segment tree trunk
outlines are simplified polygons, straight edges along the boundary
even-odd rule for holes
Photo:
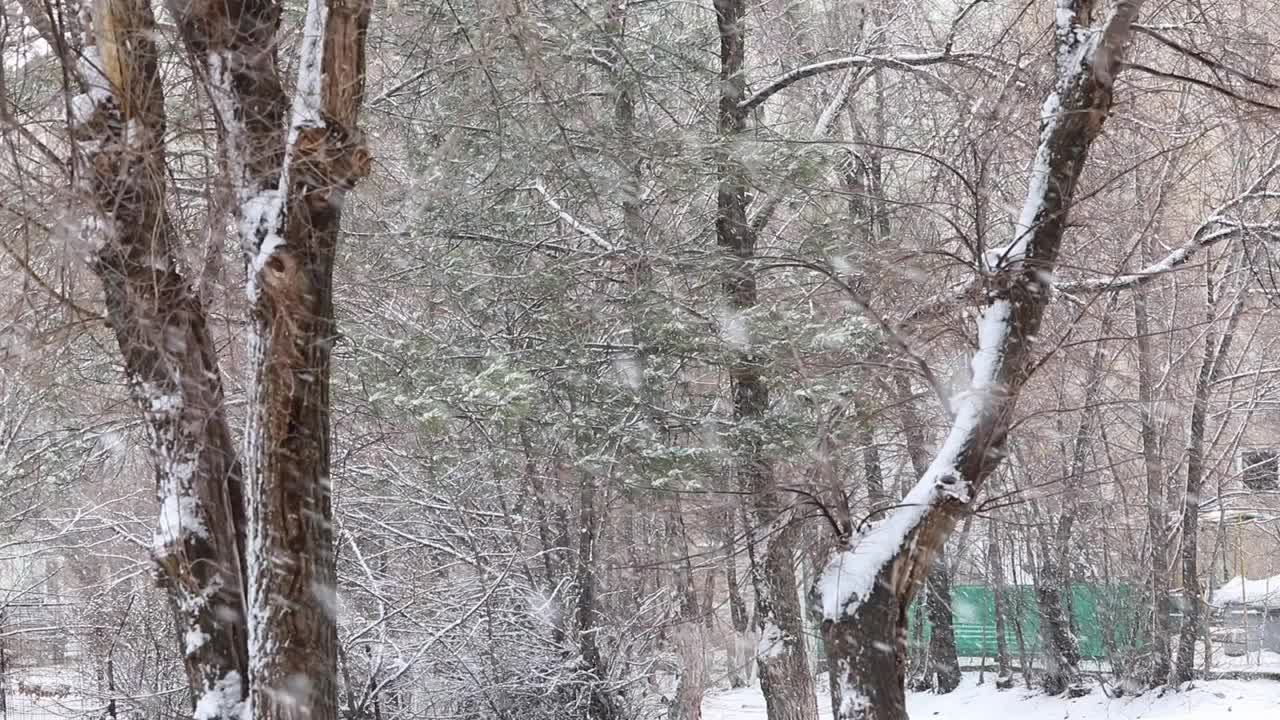
[[[680,664],[676,690],[669,716],[671,720],[700,720],[702,703],[707,685],[707,655],[694,578],[691,556],[686,529],[677,503],[674,519],[667,524],[670,546],[675,552],[671,560],[679,607],[673,637]]]
[[[928,576],[927,611],[932,633],[930,638],[929,661],[926,672],[933,677],[932,687],[939,694],[948,694],[958,687],[961,677],[954,636],[950,573],[946,559],[945,546],[938,552]]]
[[[151,430],[161,505],[155,556],[173,603],[197,716],[204,718],[336,718],[334,571],[328,469],[328,348],[333,336],[330,289],[342,194],[368,171],[369,157],[353,128],[363,89],[364,32],[370,15],[367,1],[332,0],[327,9],[313,0],[308,8],[293,125],[284,125],[285,97],[274,57],[279,5],[257,0],[226,4],[173,1],[169,4],[195,68],[214,102],[247,254],[254,334],[250,350],[254,360],[244,463],[232,447],[216,359],[199,300],[179,271],[179,239],[166,211],[165,119],[151,5],[136,0],[93,3],[69,28],[85,38],[51,38],[54,47],[84,51],[85,60],[68,70],[84,92],[75,101],[72,135],[83,143],[75,171],[77,183],[93,201],[96,221],[85,229],[100,243],[93,267],[103,282],[110,323],[117,336],[134,396]]]
[[[858,441],[862,448],[863,474],[866,487],[868,506],[871,511],[868,517],[875,519],[886,500],[886,496],[879,450],[875,437],[873,420],[863,407],[858,414]]]
[[[1111,105],[1113,83],[1140,3],[1120,0],[1098,16],[1099,25],[1090,32],[1081,31],[1093,22],[1091,3],[1069,3],[1057,12],[1058,78],[1044,107],[1057,111],[1043,118],[1032,183],[1012,243],[1001,250],[984,253],[988,272],[985,303],[978,320],[978,352],[974,359],[970,391],[959,405],[949,436],[928,470],[898,508],[831,560],[819,581],[825,639],[838,661],[842,697],[837,720],[901,720],[906,717],[904,687],[906,610],[936,554],[1001,458],[1017,395],[1031,369],[1032,346],[1049,298],[1044,278],[1053,271],[1066,225],[1066,216],[1087,155]]]
[[[949,693],[958,687],[961,677],[954,637],[950,571],[946,560],[945,547],[941,547],[927,578],[927,614],[932,630],[924,673],[928,678],[927,684],[940,694]],[[928,454],[924,444],[923,428],[917,415],[909,381],[905,375],[899,374],[896,379],[907,453],[916,476],[922,476],[928,469]]]
[[[578,529],[578,542],[575,569],[576,596],[575,601],[575,621],[581,666],[581,670],[588,675],[589,693],[586,717],[590,720],[612,720],[620,716],[611,692],[606,688],[608,677],[607,668],[596,639],[596,601],[595,548],[599,525],[596,496],[595,479],[588,473],[582,471],[579,486]]]
[[[1006,610],[1004,594],[1005,583],[1003,562],[999,552],[998,526],[994,520],[989,520],[989,526],[987,548],[987,564],[993,595],[993,608],[996,638],[996,653],[997,677],[996,684],[999,689],[1006,689],[1012,685],[1012,673],[1006,635]]]
[[[77,114],[70,129],[76,148],[73,178],[92,208],[82,230],[97,248],[90,265],[103,284],[108,322],[118,341],[132,398],[143,414],[161,509],[152,552],[175,614],[177,635],[193,700],[207,718],[239,719],[249,671],[244,620],[242,558],[244,531],[242,470],[226,420],[221,375],[203,307],[180,270],[181,239],[167,211],[166,122],[152,5],[140,0],[119,0],[84,5],[81,16],[68,18],[60,36],[45,22],[46,41],[60,52],[67,74],[83,91],[70,101],[87,112]],[[43,7],[31,7],[33,17],[47,17]]]
[[[717,243],[727,255],[722,285],[736,323],[745,329],[746,341],[735,348],[729,371],[733,400],[739,480],[747,493],[749,530],[757,561],[751,565],[760,639],[757,661],[769,720],[814,720],[817,716],[816,698],[806,656],[803,622],[792,554],[797,545],[799,527],[792,522],[766,454],[760,426],[769,408],[768,388],[763,376],[764,357],[750,347],[749,313],[757,304],[757,285],[751,263],[755,255],[756,234],[747,218],[746,170],[738,160],[736,146],[746,127],[746,111],[738,105],[745,95],[745,2],[741,0],[714,0],[720,44],[720,97],[718,107],[718,127],[721,146],[718,154]]]
[[[1169,590],[1168,545],[1166,529],[1166,506],[1164,489],[1164,471],[1159,449],[1154,416],[1153,362],[1147,315],[1145,287],[1139,286],[1134,293],[1134,309],[1137,350],[1138,397],[1141,441],[1146,481],[1147,525],[1149,548],[1148,562],[1151,622],[1146,683],[1152,687],[1165,683],[1169,673],[1169,638],[1171,633],[1168,611]]]
[[[1213,330],[1216,304],[1213,283],[1208,281],[1206,289],[1206,331],[1203,357],[1194,392],[1187,449],[1186,484],[1182,503],[1180,560],[1184,605],[1176,657],[1169,684],[1178,685],[1194,679],[1194,647],[1202,629],[1203,598],[1198,571],[1198,543],[1200,508],[1204,477],[1203,449],[1209,398],[1213,383],[1220,375],[1247,298],[1245,288],[1239,291],[1221,339],[1216,339]]]
[[[1071,627],[1071,612],[1070,603],[1072,582],[1071,553],[1073,531],[1079,512],[1079,491],[1084,482],[1085,469],[1093,430],[1098,415],[1098,402],[1102,387],[1105,346],[1099,341],[1092,353],[1083,384],[1085,391],[1080,418],[1071,448],[1069,463],[1062,490],[1063,509],[1055,528],[1052,544],[1046,543],[1043,549],[1044,559],[1040,580],[1041,584],[1053,587],[1046,593],[1037,588],[1037,600],[1046,632],[1042,649],[1046,661],[1045,688],[1051,695],[1070,690],[1074,693],[1085,691],[1079,683],[1079,647]],[[1106,338],[1110,333],[1112,313],[1118,308],[1119,295],[1113,291],[1103,312],[1099,336]]]
[[[745,687],[750,683],[752,675],[753,658],[741,652],[747,641],[749,630],[749,618],[745,602],[742,596],[737,570],[737,525],[735,521],[736,513],[731,511],[726,514],[726,554],[724,564],[732,630],[729,640],[728,655],[730,659],[729,676],[730,686],[734,688]]]
[[[1035,586],[1037,601],[1041,615],[1042,652],[1046,665],[1042,683],[1046,692],[1053,695],[1068,691],[1078,680],[1079,655],[1078,644],[1072,631],[1069,610],[1066,605],[1066,598],[1070,591],[1069,572],[1054,556],[1053,549],[1046,544],[1042,550],[1043,557],[1040,573]]]

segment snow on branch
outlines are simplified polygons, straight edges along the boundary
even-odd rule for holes
[[[578,220],[572,215],[563,209],[561,205],[548,193],[541,181],[531,186],[557,214],[566,224],[585,237],[603,251],[609,253],[616,251],[616,247],[597,232]]]
[[[324,128],[323,108],[324,45],[328,16],[328,7],[323,0],[308,0],[295,90],[282,170],[277,188],[242,194],[240,199],[242,243],[252,252],[247,273],[246,293],[251,302],[256,302],[258,293],[257,278],[276,250],[285,244],[284,229],[292,167],[301,131],[310,128]],[[234,162],[243,166],[245,158],[236,158]]]
[[[1270,183],[1280,171],[1280,160],[1269,166],[1239,195],[1213,210],[1187,242],[1171,251],[1164,257],[1136,271],[1105,278],[1058,282],[1054,284],[1055,290],[1068,293],[1113,291],[1132,288],[1175,270],[1186,263],[1198,252],[1222,241],[1251,233],[1274,235],[1280,232],[1280,223],[1247,223],[1230,217],[1231,211],[1251,201],[1273,198],[1273,193],[1267,190]]]
[[[738,103],[738,108],[745,112],[751,111],[779,92],[801,80],[824,73],[845,69],[890,67],[913,68],[922,67],[949,62],[961,62],[983,57],[974,53],[961,53],[940,52],[936,53],[912,54],[893,56],[855,55],[816,63],[792,70],[769,82],[765,87]]]
[[[878,582],[891,582],[898,601],[909,597],[917,580],[910,566],[912,544],[938,542],[938,537],[923,538],[930,519],[949,508],[968,506],[983,477],[997,458],[1019,382],[1019,367],[1029,355],[1029,335],[1034,334],[1049,294],[1027,265],[1033,257],[1050,270],[1062,237],[1062,215],[1070,203],[1070,189],[1080,171],[1070,158],[1087,150],[1093,121],[1079,106],[1092,102],[1091,93],[1111,79],[1103,75],[1113,71],[1112,58],[1098,51],[1107,42],[1132,17],[1113,13],[1100,29],[1077,27],[1074,15],[1060,12],[1057,37],[1058,79],[1041,108],[1041,128],[1027,193],[1011,243],[983,259],[1004,280],[993,283],[977,321],[978,346],[971,360],[971,378],[968,388],[951,400],[954,417],[945,441],[921,478],[896,509],[852,541],[849,548],[832,556],[817,584],[824,620],[838,622],[852,616],[874,591]],[[908,552],[908,573],[901,577],[894,563]]]
[[[328,15],[328,6],[321,0],[308,0],[308,6],[303,28],[303,38],[300,54],[298,74],[293,104],[289,141],[289,147],[296,143],[299,129],[325,127],[321,116],[324,44]]]
[[[979,324],[979,347],[972,359],[972,378],[969,389],[955,399],[956,415],[944,444],[922,477],[897,507],[882,521],[868,530],[847,550],[835,554],[824,570],[818,584],[824,620],[837,621],[849,614],[870,595],[883,568],[892,563],[919,528],[930,511],[947,500],[967,504],[970,499],[969,485],[961,477],[960,467],[964,455],[977,450],[978,429],[988,411],[992,394],[1000,390],[1000,371],[1005,358],[1004,347],[1010,334],[1012,307],[1008,299],[996,301],[985,309]]]

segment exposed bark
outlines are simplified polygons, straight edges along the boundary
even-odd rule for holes
[[[941,694],[949,693],[958,687],[961,677],[954,637],[950,571],[946,559],[945,546],[940,549],[926,580],[927,588],[926,612],[932,629],[925,668],[926,684]],[[923,428],[916,412],[909,381],[905,375],[898,375],[897,379],[906,450],[916,476],[922,476],[928,470],[928,455],[924,443]]]
[[[1072,631],[1070,613],[1067,603],[1067,597],[1070,592],[1069,571],[1054,555],[1053,549],[1046,544],[1042,550],[1042,563],[1035,587],[1037,602],[1041,616],[1041,645],[1046,667],[1041,683],[1048,694],[1057,694],[1068,691],[1077,681],[1080,658],[1077,641]]]
[[[366,0],[310,0],[306,14],[291,119],[284,123],[287,100],[281,85],[275,51],[281,7],[266,0],[220,3],[171,0],[170,7],[193,63],[213,101],[236,202],[242,245],[248,258],[248,292],[251,305],[250,384],[244,462],[249,512],[246,564],[250,667],[249,718],[331,720],[337,717],[335,569],[329,465],[329,370],[334,331],[332,274],[345,194],[369,171],[370,158],[355,124],[363,98],[365,41],[372,5]]]
[[[66,63],[80,58],[66,69],[82,91],[70,99],[75,181],[93,211],[81,227],[86,239],[96,247],[90,266],[102,281],[108,322],[119,344],[133,400],[144,414],[162,511],[152,553],[172,605],[193,701],[204,703],[209,718],[238,718],[247,676],[241,566],[243,517],[241,468],[226,420],[221,375],[203,308],[178,264],[180,239],[167,211],[164,102],[151,4],[140,0],[112,0],[84,6],[74,25],[84,30],[83,38],[52,36],[52,43]]]
[[[1154,414],[1153,362],[1147,310],[1145,286],[1139,286],[1134,293],[1134,312],[1137,349],[1138,401],[1141,440],[1146,483],[1147,531],[1149,548],[1148,563],[1151,623],[1146,682],[1153,687],[1165,683],[1169,672],[1169,638],[1171,631],[1168,614],[1169,588],[1168,542],[1166,528],[1166,507],[1163,464],[1161,459]]]
[[[979,350],[974,359],[970,395],[959,408],[949,436],[927,472],[897,510],[834,558],[821,579],[825,638],[839,660],[842,694],[838,720],[899,720],[906,717],[904,687],[906,609],[958,517],[966,511],[1001,457],[1018,392],[1031,370],[1032,349],[1049,296],[1045,279],[1054,269],[1066,225],[1066,217],[1088,152],[1111,106],[1112,90],[1140,3],[1121,0],[1096,13],[1091,3],[1070,3],[1057,11],[1058,79],[1047,102],[1031,186],[1013,242],[1002,251],[987,251],[989,273],[985,303],[979,319]]]
[[[1206,289],[1206,332],[1204,340],[1204,352],[1194,391],[1187,451],[1186,484],[1182,502],[1180,559],[1184,606],[1175,661],[1169,683],[1176,685],[1190,681],[1193,677],[1195,643],[1203,628],[1203,598],[1198,569],[1198,550],[1200,506],[1204,479],[1204,444],[1208,406],[1212,385],[1221,376],[1237,325],[1246,303],[1247,293],[1243,288],[1238,292],[1221,338],[1214,334],[1215,304],[1214,286],[1209,282]]]
[[[932,687],[939,694],[950,693],[958,687],[961,677],[954,636],[950,570],[947,565],[945,547],[939,549],[934,560],[934,566],[928,574],[927,613],[931,627],[929,662],[925,672],[932,677]]]
[[[757,659],[769,720],[815,720],[817,713],[813,682],[809,673],[793,558],[799,527],[791,520],[765,451],[759,426],[769,410],[768,388],[763,376],[764,357],[750,348],[736,349],[729,371],[738,440],[736,450],[740,480],[748,495],[748,521],[757,560],[751,566],[761,647]],[[751,263],[755,255],[756,234],[747,217],[747,179],[735,146],[746,127],[747,109],[740,106],[745,94],[745,2],[741,0],[714,0],[720,47],[720,95],[718,107],[718,129],[721,146],[717,159],[718,186],[716,227],[717,243],[727,255],[722,287],[737,320],[745,325],[757,301],[757,283]]]
[[[741,591],[737,569],[737,530],[736,513],[731,511],[726,514],[725,573],[732,631],[729,638],[728,654],[730,659],[729,676],[730,686],[736,688],[747,686],[751,680],[754,661],[751,657],[740,650],[748,643],[749,617]]]
[[[1097,421],[1105,352],[1104,344],[1099,342],[1092,353],[1083,383],[1085,390],[1080,418],[1073,440],[1067,473],[1063,479],[1062,503],[1064,507],[1054,530],[1052,544],[1046,543],[1043,549],[1044,559],[1039,580],[1040,586],[1052,586],[1052,590],[1046,593],[1037,586],[1037,603],[1046,631],[1042,650],[1047,665],[1043,684],[1047,692],[1055,694],[1074,688],[1084,690],[1079,684],[1079,647],[1071,627],[1070,596],[1072,583],[1071,562],[1072,534],[1080,512],[1079,491],[1084,482],[1084,474],[1093,430]],[[1103,311],[1099,337],[1107,337],[1110,331],[1112,314],[1118,306],[1119,294],[1112,293]]]
[[[868,505],[873,511],[872,520],[875,516],[875,510],[880,509],[886,501],[886,497],[879,451],[875,436],[873,419],[864,411],[859,413],[858,422],[858,441],[861,447],[864,482],[866,486]]]
[[[707,686],[707,658],[703,628],[699,615],[700,611],[694,579],[692,562],[687,532],[677,504],[674,518],[668,524],[669,545],[674,551],[671,559],[679,607],[673,635],[674,645],[680,662],[679,675],[669,717],[673,720],[700,720],[702,702]]]

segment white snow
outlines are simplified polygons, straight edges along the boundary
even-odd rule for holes
[[[615,358],[613,362],[616,371],[624,383],[633,391],[640,391],[643,386],[644,371],[642,365],[634,355],[629,354]]]
[[[302,45],[300,51],[299,69],[292,111],[291,133],[289,139],[291,146],[296,139],[298,129],[306,127],[324,127],[321,117],[324,39],[327,21],[327,5],[321,0],[308,0],[307,14],[304,21]]]
[[[818,581],[824,620],[838,620],[853,609],[870,595],[880,569],[896,556],[905,540],[919,523],[935,500],[938,490],[935,484],[935,475],[932,467],[895,510],[856,541],[851,549],[834,554]]]
[[[126,126],[125,137],[125,141],[128,146],[136,148],[139,147],[146,136],[147,128],[136,118],[130,118]]]
[[[978,324],[979,346],[972,359],[972,378],[968,389],[951,400],[956,414],[946,441],[919,482],[887,517],[856,540],[850,549],[836,554],[828,563],[819,581],[824,619],[836,620],[853,609],[871,593],[880,570],[896,556],[931,507],[942,498],[948,496],[967,502],[969,498],[969,489],[959,476],[957,466],[962,454],[972,442],[992,392],[997,389],[1002,347],[1008,333],[1012,308],[1008,300],[1001,299],[984,308]]]
[[[837,620],[854,610],[870,594],[881,571],[897,556],[934,504],[949,497],[968,503],[971,490],[956,469],[964,453],[980,451],[973,446],[993,392],[999,390],[997,381],[1003,361],[1001,350],[1008,338],[1013,308],[1008,299],[998,297],[983,309],[978,320],[978,349],[972,358],[972,378],[968,389],[951,400],[955,416],[947,437],[927,471],[903,501],[886,518],[853,541],[849,550],[834,555],[818,581],[825,620]],[[1038,150],[1031,171],[1028,192],[1010,244],[983,257],[988,266],[1008,267],[1024,258],[1036,223],[1049,199],[1050,149],[1061,111],[1060,97],[1074,87],[1090,67],[1098,33],[1071,27],[1059,36],[1057,83],[1041,108],[1042,125]]]
[[[184,644],[185,652],[189,655],[193,654],[209,640],[209,636],[197,628],[189,628],[184,636]]]
[[[97,104],[92,97],[86,94],[80,94],[71,98],[70,105],[73,126],[78,128],[89,122],[92,118],[97,107]]]
[[[158,526],[154,540],[157,549],[178,541],[183,532],[207,538],[207,528],[203,520],[199,501],[194,497],[169,494],[164,497],[161,504]]]
[[[1236,576],[1212,592],[1210,603],[1213,607],[1223,608],[1233,606],[1280,606],[1280,575],[1254,580],[1250,580],[1241,576]]]
[[[734,350],[741,351],[749,351],[751,346],[748,317],[742,312],[735,310],[726,310],[720,314],[718,319],[719,333],[721,340]]]
[[[240,696],[241,677],[237,671],[229,671],[224,677],[219,679],[213,686],[205,690],[197,702],[193,716],[193,720],[214,720],[220,717],[235,717],[241,715],[243,706]]]
[[[762,658],[771,659],[782,656],[785,649],[785,635],[779,627],[771,622],[767,622],[761,634],[757,649],[757,655]]]
[[[1104,720],[1272,720],[1280,700],[1280,683],[1270,680],[1218,680],[1198,682],[1190,689],[1180,692],[1151,692],[1135,697],[1108,698],[1097,685],[1089,695],[1075,699],[1048,696],[1021,687],[999,692],[993,685],[994,673],[988,673],[984,684],[978,686],[976,673],[966,673],[959,688],[950,694],[907,693],[907,711],[912,719],[965,720],[976,718]],[[764,699],[758,687],[708,693],[703,703],[703,720],[766,720]],[[819,714],[823,718],[832,718],[830,700],[824,687],[818,691]],[[853,702],[850,695],[842,694],[847,702]]]
[[[82,48],[81,55],[78,65],[78,70],[87,87],[87,93],[93,101],[98,102],[109,100],[112,96],[112,86],[110,81],[103,72],[104,63],[96,46],[90,45]]]
[[[183,403],[181,395],[175,392],[168,392],[155,383],[148,381],[140,381],[138,385],[138,391],[151,414],[175,419],[180,413],[183,407]]]
[[[1003,253],[1008,257],[1021,259],[1024,253],[1040,213],[1044,208],[1049,190],[1050,160],[1050,145],[1046,140],[1056,129],[1061,108],[1058,89],[1046,96],[1040,112],[1042,125],[1041,138],[1032,166],[1027,195],[1015,228],[1013,244]]]
[[[257,277],[274,252],[285,244],[283,234],[291,169],[297,140],[302,129],[326,127],[322,116],[323,58],[324,40],[327,22],[327,5],[320,0],[309,0],[303,28],[303,39],[299,57],[299,66],[282,171],[277,189],[252,191],[252,184],[247,177],[239,194],[242,244],[252,255],[247,273],[246,294],[250,303],[256,303],[258,294]],[[229,105],[234,109],[234,95]]]

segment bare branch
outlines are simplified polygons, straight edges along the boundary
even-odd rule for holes
[[[985,57],[976,53],[953,53],[944,51],[939,53],[933,53],[893,56],[857,55],[816,63],[793,70],[775,79],[763,88],[738,103],[738,108],[744,112],[753,110],[773,96],[798,81],[824,73],[853,68],[876,68],[889,67],[916,68],[951,62],[963,62]]]

